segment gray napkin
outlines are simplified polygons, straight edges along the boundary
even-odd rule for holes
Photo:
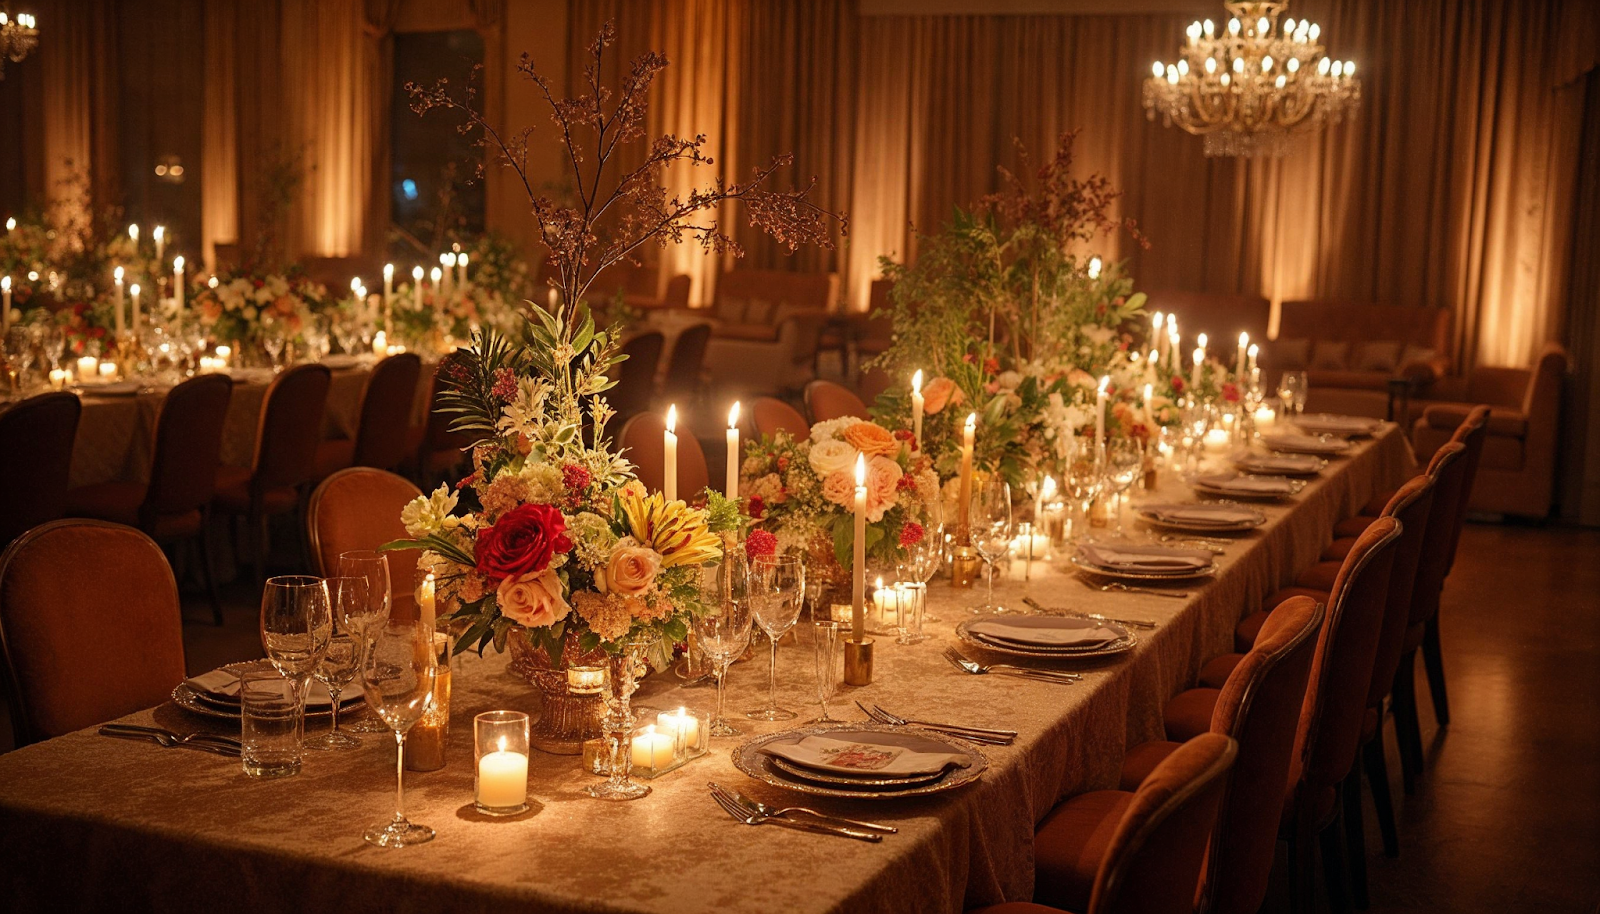
[[[1206,487],[1223,491],[1234,491],[1255,494],[1292,494],[1294,487],[1289,480],[1279,477],[1255,477],[1230,474],[1217,474],[1197,477],[1195,482]]]
[[[1096,544],[1085,544],[1080,547],[1079,554],[1089,562],[1100,567],[1134,571],[1163,572],[1204,569],[1213,565],[1213,556],[1209,552],[1198,550],[1151,546],[1112,546]]]

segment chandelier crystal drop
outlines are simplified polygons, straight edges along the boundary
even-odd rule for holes
[[[1319,41],[1321,27],[1312,22],[1283,16],[1288,4],[1277,0],[1232,0],[1223,4],[1231,17],[1223,28],[1209,19],[1192,23],[1186,30],[1187,39],[1176,63],[1155,62],[1144,84],[1143,103],[1149,120],[1160,114],[1164,123],[1203,137],[1206,156],[1282,156],[1292,134],[1338,122],[1360,104],[1360,86],[1354,62],[1327,58]]]
[[[4,79],[4,60],[8,59],[14,63],[22,61],[37,45],[38,37],[35,17],[27,12],[13,16],[4,10],[0,10],[0,79]]]

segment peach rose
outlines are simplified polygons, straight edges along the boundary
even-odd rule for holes
[[[899,453],[901,445],[890,432],[875,423],[869,422],[862,422],[849,426],[843,430],[841,437],[856,449],[871,458],[877,456],[890,457]]]
[[[866,482],[867,494],[867,521],[874,523],[880,521],[888,509],[894,505],[897,496],[898,484],[903,474],[899,466],[896,462],[885,457],[877,456],[872,458],[868,465]]]
[[[924,412],[929,415],[934,415],[942,411],[948,405],[957,405],[960,401],[960,392],[953,381],[947,377],[941,376],[933,379],[923,388]]]
[[[571,609],[561,594],[561,584],[553,568],[546,568],[543,572],[503,580],[497,590],[497,603],[503,615],[526,627],[541,627],[550,625],[565,618]]]
[[[602,591],[626,597],[639,596],[651,587],[661,566],[662,556],[650,548],[640,545],[630,537],[619,541],[611,553],[604,574]]]
[[[853,510],[854,485],[852,474],[844,470],[837,470],[825,476],[822,486],[822,493],[825,499],[835,504]]]

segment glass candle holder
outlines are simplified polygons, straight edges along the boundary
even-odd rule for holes
[[[513,815],[526,811],[528,807],[526,802],[529,755],[529,715],[515,711],[492,711],[479,714],[474,718],[475,769],[475,807],[480,813],[493,816]]]
[[[628,749],[631,766],[630,774],[635,777],[651,779],[676,769],[689,760],[676,751],[677,740],[674,734],[664,731],[658,724],[648,724],[632,730]]]
[[[435,688],[431,699],[422,717],[411,729],[407,736],[405,746],[405,767],[409,770],[422,772],[442,769],[445,764],[445,747],[447,742],[451,692],[451,662],[452,648],[450,636],[445,633],[435,633],[432,638],[432,656],[437,668]]]
[[[574,666],[567,669],[568,690],[571,694],[580,695],[597,695],[602,692],[605,680],[605,672],[603,668],[598,666]]]
[[[675,753],[685,759],[693,758],[706,753],[709,728],[707,719],[702,713],[682,707],[675,710],[659,712],[656,717],[656,731],[673,737]]]

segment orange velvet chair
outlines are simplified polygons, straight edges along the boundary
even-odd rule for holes
[[[165,702],[186,673],[178,591],[170,566],[158,545],[137,529],[96,520],[68,519],[42,524],[15,540],[0,558],[0,650],[4,657],[5,688],[18,747],[98,724]],[[93,557],[94,573],[84,574],[85,557]]]
[[[82,408],[79,398],[71,393],[58,392],[45,394],[27,399],[0,414],[0,503],[6,507],[0,513],[0,545],[10,542],[30,528],[64,516],[74,442]]]
[[[153,455],[148,485],[124,480],[76,488],[68,492],[68,512],[71,516],[96,518],[139,528],[159,543],[191,541],[195,544],[216,625],[223,623],[206,536],[210,510],[221,453],[222,440],[233,382],[224,375],[203,375],[178,384],[165,396],[157,422]]]
[[[664,438],[665,424],[662,417],[654,413],[640,413],[629,419],[623,426],[619,441],[627,459],[635,465],[638,478],[650,492],[662,491],[664,478]],[[709,471],[705,455],[697,438],[681,422],[677,429],[677,494],[684,502],[695,503],[709,484]]]
[[[255,576],[258,581],[265,579],[265,565],[269,544],[268,526],[271,516],[295,513],[300,503],[299,487],[311,480],[332,376],[328,368],[318,363],[293,366],[276,377],[267,391],[258,426],[255,450],[251,468],[224,466],[217,471],[213,510],[232,517],[242,517],[252,537]]]
[[[869,418],[867,407],[855,393],[837,383],[818,379],[805,384],[804,401],[813,423],[851,416],[865,420]]]
[[[784,401],[770,397],[760,397],[752,405],[752,415],[755,428],[759,435],[770,437],[781,431],[786,431],[798,440],[809,436],[810,428],[804,416]]]
[[[393,469],[405,462],[410,453],[408,447],[417,386],[421,372],[421,360],[416,354],[407,352],[389,356],[378,361],[369,375],[362,396],[359,422],[355,438],[324,440],[318,444],[312,478],[320,479],[350,466]]]
[[[1075,904],[1092,914],[1123,912],[1146,914],[1192,914],[1206,850],[1217,821],[1219,807],[1238,749],[1234,739],[1209,732],[1179,746],[1154,768],[1135,791],[1093,791],[1069,799],[1052,810],[1035,833],[1036,901],[1056,907]],[[1099,861],[1088,893],[1063,891],[1071,884],[1056,877],[1075,867],[1077,854]],[[1013,905],[987,908],[989,912],[1032,909]]]
[[[347,552],[377,549],[384,544],[409,537],[400,519],[403,506],[423,493],[412,483],[399,475],[373,468],[354,467],[337,472],[321,482],[309,497],[306,514],[307,532],[316,574],[325,577],[337,575],[339,555]],[[406,614],[394,618],[414,618],[414,579],[421,550],[388,552],[391,580],[391,609],[402,609]]]
[[[635,415],[649,410],[654,397],[656,377],[664,345],[664,336],[655,330],[636,335],[627,341],[620,352],[626,357],[616,369],[618,373],[617,383],[604,395],[617,420],[625,421]]]

